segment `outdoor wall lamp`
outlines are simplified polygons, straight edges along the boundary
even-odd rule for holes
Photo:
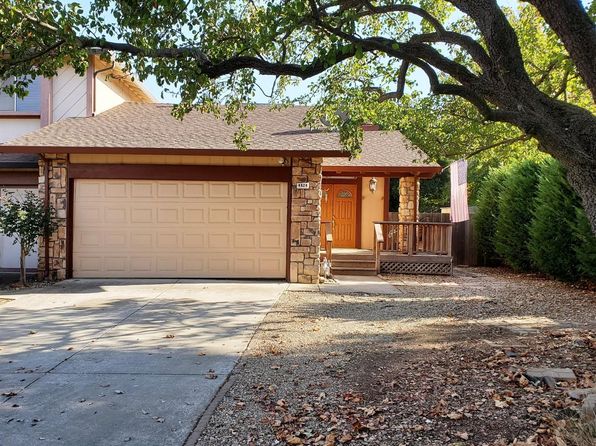
[[[377,190],[377,186],[378,180],[374,177],[370,179],[369,184],[369,190],[373,193]]]

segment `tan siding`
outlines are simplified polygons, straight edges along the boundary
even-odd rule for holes
[[[40,119],[4,119],[0,121],[0,144],[13,139],[30,132],[39,129],[40,125]]]
[[[94,164],[150,164],[213,165],[258,166],[280,166],[279,161],[280,157],[254,157],[240,156],[236,157],[230,156],[199,156],[177,155],[125,155],[103,154],[71,154],[70,159],[71,163]]]
[[[372,249],[374,244],[374,228],[373,221],[380,221],[384,219],[385,188],[383,183],[388,179],[382,178],[376,178],[378,179],[376,192],[372,193],[369,188],[369,182],[372,177],[362,177],[362,210],[361,247],[364,249]]]
[[[135,99],[130,92],[120,86],[117,81],[111,78],[106,78],[105,73],[97,75],[95,83],[96,94],[95,97],[95,113],[99,114],[120,104],[127,101],[135,101]]]
[[[57,121],[63,119],[71,117],[83,117],[87,115],[87,81],[85,76],[78,76],[72,67],[67,66],[58,70],[58,74],[52,79],[53,83],[53,92],[52,111],[53,121]]]

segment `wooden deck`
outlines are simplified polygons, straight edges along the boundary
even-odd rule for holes
[[[448,275],[452,274],[452,260],[451,243],[452,227],[451,223],[382,221],[374,223],[375,237],[375,250],[343,248],[333,248],[333,238],[331,232],[331,224],[323,223],[325,227],[325,235],[320,258],[326,258],[332,262],[332,272],[340,274],[368,275],[381,273],[388,274],[435,274]]]
[[[452,275],[451,233],[452,229],[451,223],[383,221],[374,223],[375,231],[375,250],[376,268],[379,273],[394,274],[433,274]]]

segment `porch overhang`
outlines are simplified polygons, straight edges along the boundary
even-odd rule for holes
[[[387,177],[408,177],[412,176],[424,179],[429,179],[441,172],[442,166],[327,166],[323,165],[323,175],[340,176],[364,176]]]

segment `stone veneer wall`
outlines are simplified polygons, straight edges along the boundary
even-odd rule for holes
[[[68,172],[67,174],[68,163],[66,155],[54,155],[50,154],[45,156],[49,165],[48,178],[45,178],[45,161],[40,158],[39,165],[39,191],[40,197],[44,198],[45,194],[45,182],[49,180],[49,202],[56,210],[56,215],[57,229],[49,238],[49,278],[53,280],[66,279],[67,238],[67,206]],[[42,236],[39,241],[38,270],[38,274],[43,277],[45,270],[45,241]]]
[[[322,174],[322,158],[292,158],[291,210],[291,224],[290,269],[290,281],[302,283],[318,283],[319,279],[320,259],[321,190]],[[309,181],[311,187],[307,190],[298,190],[296,184]]]
[[[414,221],[418,218],[419,196],[420,183],[418,177],[401,177],[399,183],[399,213],[398,211],[399,221]]]
[[[320,242],[322,158],[292,158],[291,213],[290,282],[309,283],[318,283],[320,264]],[[49,261],[50,279],[59,280],[66,278],[67,238],[67,216],[68,164],[66,155],[46,155],[49,165],[48,179],[45,178],[44,160],[39,160],[39,193],[42,198],[45,192],[45,182],[49,179],[50,203],[56,210],[57,230],[49,237]],[[38,272],[43,276],[45,269],[45,251],[43,237],[39,244],[39,255]],[[310,188],[306,190],[298,190],[296,184],[308,181]]]

